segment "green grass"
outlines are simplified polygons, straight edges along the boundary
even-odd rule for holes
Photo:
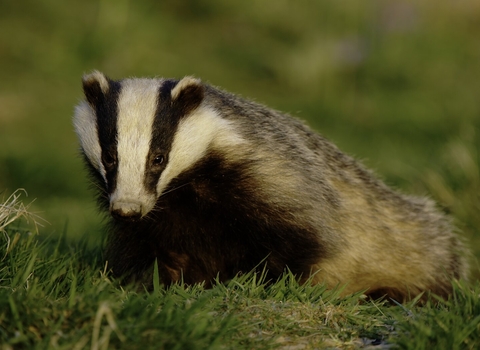
[[[245,1],[195,0],[161,1],[101,0],[83,1],[29,0],[0,2],[0,196],[5,200],[17,187],[28,191],[28,210],[46,219],[36,231],[33,216],[18,218],[28,211],[18,203],[0,246],[0,332],[2,349],[31,348],[87,348],[122,347],[206,348],[360,348],[363,339],[381,339],[405,348],[479,348],[478,314],[480,239],[480,73],[478,0],[421,0],[286,1],[282,0]],[[207,291],[196,287],[177,286],[148,293],[121,286],[105,274],[102,259],[102,226],[78,151],[78,145],[71,123],[72,110],[82,95],[80,80],[83,73],[99,68],[113,78],[131,76],[157,76],[180,77],[191,73],[213,84],[302,118],[348,153],[356,156],[393,186],[407,193],[432,196],[451,217],[472,252],[472,284],[455,286],[455,298],[419,307],[412,305],[394,306],[362,300],[361,294],[342,299],[321,287],[298,286],[288,274],[276,284],[266,285],[259,276],[243,276]]]
[[[90,248],[83,242],[72,244],[50,237],[44,238],[28,230],[24,218],[34,222],[17,196],[0,207],[0,227],[4,239],[0,247],[0,341],[4,349],[28,348],[77,349],[135,348],[178,349],[270,349],[359,348],[373,343],[382,348],[395,345],[405,349],[477,349],[480,345],[480,284],[454,283],[454,295],[447,301],[432,296],[425,304],[419,306],[413,301],[405,305],[368,300],[360,293],[345,297],[338,296],[341,289],[327,290],[323,285],[299,284],[288,271],[276,283],[267,283],[262,273],[239,276],[225,284],[217,282],[212,289],[204,289],[202,285],[189,286],[178,284],[166,288],[158,283],[158,273],[153,272],[154,290],[149,292],[138,286],[122,287],[106,273],[106,268],[99,259],[99,248]]]

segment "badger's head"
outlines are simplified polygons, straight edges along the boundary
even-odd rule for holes
[[[173,179],[201,160],[219,141],[234,144],[239,141],[230,124],[225,120],[211,107],[204,103],[205,88],[200,80],[190,77],[186,77],[179,81],[162,79],[128,79],[115,81],[96,71],[83,77],[83,87],[86,99],[78,105],[75,111],[74,124],[85,157],[92,167],[99,175],[111,214],[116,218],[134,220],[145,216],[153,209],[157,201]]]

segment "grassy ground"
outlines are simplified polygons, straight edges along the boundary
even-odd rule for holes
[[[46,0],[0,1],[0,195],[6,199],[17,187],[26,189],[31,210],[48,220],[36,235],[29,235],[17,220],[8,226],[8,234],[1,243],[0,296],[0,335],[5,347],[103,347],[108,339],[112,347],[165,341],[164,347],[242,346],[248,348],[302,346],[361,347],[361,339],[391,339],[406,348],[450,347],[452,341],[460,348],[475,348],[478,344],[478,259],[480,255],[480,61],[480,3],[476,0],[396,0],[306,1],[272,0],[255,1],[181,0],[168,2],[119,0],[66,1]],[[148,294],[121,288],[102,273],[100,245],[103,230],[82,166],[71,124],[72,109],[81,97],[80,75],[96,68],[115,78],[136,75],[180,77],[189,74],[300,117],[348,152],[362,159],[366,165],[374,169],[390,184],[408,193],[432,196],[451,216],[473,252],[473,286],[458,286],[455,299],[434,307],[390,306],[358,301],[360,295],[342,300],[320,288],[299,287],[288,279],[267,287],[252,277],[207,291],[177,287]]]
[[[480,284],[454,284],[455,292],[448,301],[438,300],[433,296],[425,305],[419,306],[414,301],[405,305],[366,300],[361,293],[343,298],[338,296],[338,290],[326,290],[323,286],[299,285],[288,271],[276,283],[267,284],[262,274],[251,274],[237,277],[227,284],[218,283],[211,289],[206,290],[200,285],[189,286],[175,285],[167,289],[158,284],[158,272],[153,272],[154,290],[150,292],[120,286],[106,274],[99,257],[99,248],[93,249],[82,243],[71,245],[63,239],[43,238],[26,229],[25,219],[34,222],[40,219],[29,216],[17,193],[0,205],[0,230],[5,241],[0,248],[0,341],[3,349],[29,348],[76,349],[90,348],[95,349],[117,348],[140,349],[271,349],[360,348],[383,349],[398,347],[406,349],[477,349],[480,345]]]

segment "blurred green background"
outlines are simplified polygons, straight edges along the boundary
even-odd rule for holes
[[[431,196],[451,214],[476,254],[480,257],[480,158],[480,0],[352,0],[346,1],[290,0],[223,1],[217,0],[136,1],[126,0],[0,0],[0,191],[7,195],[19,187],[27,189],[30,199],[36,199],[31,208],[51,223],[40,232],[67,233],[68,237],[97,236],[101,233],[100,220],[80,157],[71,121],[74,106],[82,98],[81,75],[97,68],[113,78],[133,76],[156,76],[179,77],[192,74],[208,82],[301,118],[343,149],[377,171],[387,183],[405,192]]]

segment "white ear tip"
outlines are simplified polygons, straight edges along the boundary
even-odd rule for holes
[[[87,85],[96,82],[99,84],[102,91],[105,95],[107,93],[109,89],[109,85],[107,77],[101,72],[97,70],[94,70],[93,72],[84,75],[82,80],[84,85]]]
[[[186,76],[178,82],[178,84],[171,90],[171,94],[172,100],[175,100],[178,96],[180,92],[189,86],[200,86],[201,84],[201,80],[192,76]]]

